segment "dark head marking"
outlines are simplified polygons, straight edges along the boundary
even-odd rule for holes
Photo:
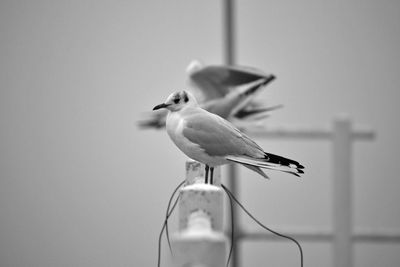
[[[183,98],[185,103],[187,103],[189,100],[189,98],[186,92],[184,90],[183,92]]]
[[[180,96],[179,93],[175,93],[173,96],[173,102],[176,104],[178,104],[180,100]]]

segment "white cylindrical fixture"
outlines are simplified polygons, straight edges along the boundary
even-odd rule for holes
[[[223,203],[223,190],[220,186],[204,184],[204,165],[197,162],[191,161],[186,163],[186,186],[180,189],[179,210],[179,230],[172,237],[171,243],[173,255],[171,259],[172,261],[172,266],[179,267],[222,267],[226,266],[227,258],[227,241],[223,229],[223,218],[224,214]],[[214,182],[220,184],[220,174],[219,167],[214,176]]]
[[[226,264],[226,248],[227,240],[223,233],[215,231],[211,228],[211,219],[209,215],[202,210],[197,210],[190,214],[188,218],[187,228],[184,229],[174,235],[172,240],[173,262],[173,266],[180,267],[196,266],[217,267],[224,267]]]
[[[211,228],[215,231],[223,231],[223,190],[219,187],[207,184],[199,183],[186,186],[180,190],[179,213],[179,229],[182,230],[188,227],[188,220],[191,214],[196,211],[201,210],[207,214],[210,218],[211,224]]]

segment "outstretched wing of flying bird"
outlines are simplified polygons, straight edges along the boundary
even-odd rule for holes
[[[235,123],[240,122],[249,122],[258,121],[267,117],[270,111],[283,107],[280,105],[268,107],[255,100],[256,95],[268,84],[276,78],[271,74],[266,74],[261,71],[254,68],[238,66],[216,65],[203,66],[197,61],[192,61],[187,68],[188,82],[200,106],[208,111],[220,116]],[[167,112],[163,111],[148,113],[147,117],[139,122],[139,126],[143,128],[164,128]]]

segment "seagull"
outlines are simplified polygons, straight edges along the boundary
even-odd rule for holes
[[[258,81],[261,85],[265,85],[277,78],[272,74],[268,74],[256,68],[244,66],[220,65],[203,65],[199,60],[192,60],[186,69],[186,71],[188,78],[188,84],[193,88],[197,89],[194,93],[197,100],[201,102],[223,97],[235,88]]]
[[[275,170],[284,172],[299,176],[304,173],[304,167],[296,161],[277,155],[266,152],[245,134],[228,121],[217,115],[200,108],[194,96],[190,93],[186,91],[180,91],[170,94],[165,102],[154,107],[152,110],[167,109],[168,113],[166,121],[166,127],[168,135],[178,148],[190,158],[204,164],[205,166],[205,183],[208,183],[208,175],[210,171],[210,184],[213,184],[213,175],[214,167],[232,162],[240,164],[256,172],[265,178],[269,178],[260,168]]]
[[[254,68],[240,66],[212,65],[204,66],[198,61],[194,60],[188,66],[186,72],[188,76],[188,82],[201,107],[206,110],[222,117],[232,122],[236,125],[245,125],[254,122],[258,122],[268,117],[270,111],[278,109],[283,105],[277,105],[268,107],[259,102],[255,101],[255,97],[260,91],[264,87],[277,78],[272,74],[266,74]],[[139,121],[140,128],[154,128],[159,129],[165,127],[166,117],[168,112],[164,110],[153,113],[143,120]]]

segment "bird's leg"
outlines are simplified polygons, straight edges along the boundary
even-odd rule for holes
[[[211,186],[213,183],[213,179],[214,167],[210,167],[210,182]]]
[[[208,178],[209,166],[207,165],[205,165],[205,184],[209,183],[208,182]]]

